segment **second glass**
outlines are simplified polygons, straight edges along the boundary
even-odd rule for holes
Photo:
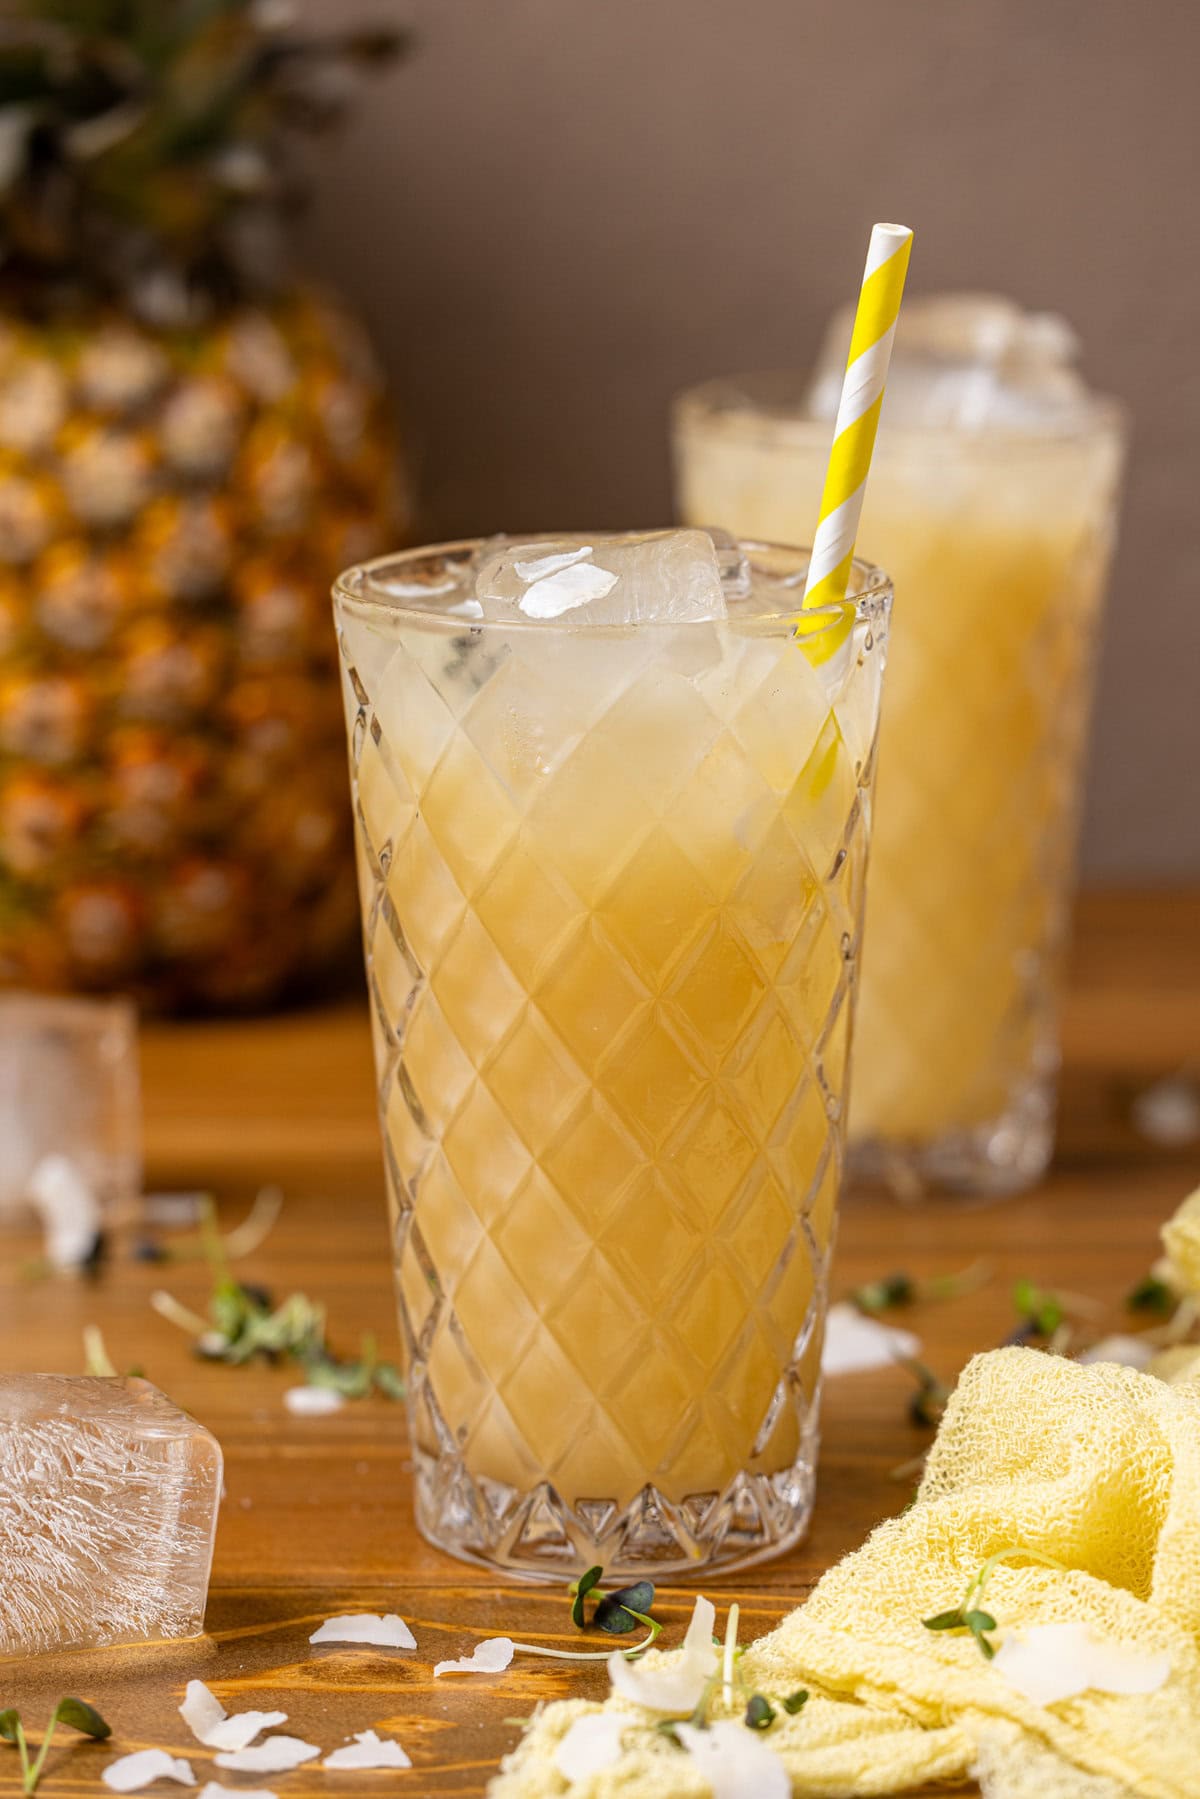
[[[847,1065],[868,838],[870,790],[890,591],[880,572],[856,564],[850,602],[812,616],[813,636],[793,632],[807,556],[760,546],[723,546],[728,617],[694,622],[580,623],[480,616],[474,571],[496,543],[421,550],[348,572],[335,591],[350,736],[365,937],[421,1530],[457,1555],[552,1579],[598,1561],[615,1574],[746,1563],[785,1548],[803,1532],[811,1505],[826,1278],[842,1164]]]
[[[903,317],[858,540],[885,560],[901,595],[885,711],[850,1135],[853,1165],[911,1196],[927,1183],[983,1195],[1016,1190],[1040,1177],[1052,1151],[1058,1046],[1057,998],[1071,892],[1085,734],[1123,447],[1122,421],[1114,405],[1089,394],[1069,366],[1065,327],[1022,315],[1004,302],[953,297],[911,303]],[[806,534],[817,511],[832,426],[823,415],[821,383],[811,391],[794,375],[714,382],[682,396],[675,412],[675,443],[681,513],[685,520],[786,540]],[[824,386],[841,370],[848,324],[832,332]]]

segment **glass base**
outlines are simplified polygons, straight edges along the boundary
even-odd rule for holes
[[[560,1582],[599,1562],[610,1580],[738,1570],[782,1554],[800,1541],[808,1529],[813,1503],[817,1433],[810,1432],[794,1465],[779,1474],[739,1474],[722,1492],[692,1495],[676,1505],[648,1485],[622,1510],[615,1501],[581,1500],[569,1507],[547,1482],[528,1492],[469,1474],[457,1457],[415,1453],[417,1525],[428,1542],[462,1560],[527,1580]]]
[[[884,1185],[902,1202],[916,1202],[932,1192],[982,1199],[1013,1197],[1037,1184],[1045,1174],[1053,1154],[1056,1089],[1052,1082],[1032,1081],[1002,1118],[971,1130],[949,1132],[938,1138],[923,1142],[886,1139],[853,1139],[848,1144],[848,1181]]]

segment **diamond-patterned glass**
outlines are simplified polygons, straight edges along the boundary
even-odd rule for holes
[[[741,1563],[794,1542],[807,1521],[815,1446],[815,1362],[840,1169],[846,1068],[887,598],[866,600],[841,664],[816,669],[782,619],[754,629],[710,625],[609,634],[462,628],[437,615],[338,597],[381,1109],[423,1531],[449,1550],[520,1572],[550,1572],[599,1560],[615,1571]]]
[[[960,1191],[1007,1192],[1028,1185],[1044,1171],[1052,1146],[1058,991],[1066,932],[1098,621],[1111,546],[1122,456],[1122,426],[1111,407],[1081,395],[1054,428],[1017,428],[1015,415],[994,431],[982,416],[968,428],[882,423],[858,540],[884,562],[897,583],[901,623],[889,658],[850,1124],[852,1160],[910,1196],[928,1182]],[[828,427],[797,408],[795,395],[759,387],[740,395],[728,384],[681,397],[676,448],[682,516],[766,539],[794,540],[816,517],[828,448]],[[765,755],[775,720],[766,695],[735,720],[746,745]],[[837,792],[830,822],[835,827],[846,797]]]

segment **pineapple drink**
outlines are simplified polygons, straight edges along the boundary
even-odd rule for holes
[[[908,1188],[924,1180],[984,1193],[1016,1189],[1040,1176],[1051,1150],[1057,1045],[1056,996],[1070,890],[1083,748],[1101,599],[1108,566],[1122,451],[1122,428],[1114,407],[1089,395],[1068,363],[1073,346],[1059,321],[1024,317],[1005,302],[955,298],[911,304],[902,321],[859,539],[885,560],[899,587],[901,624],[891,656],[850,1132],[855,1162]],[[782,377],[714,384],[682,397],[675,416],[679,495],[683,516],[785,541],[807,533],[821,485],[844,326],[835,326],[817,385],[806,395]]]
[[[810,1509],[825,1280],[841,1166],[846,1075],[889,591],[879,572],[856,564],[852,601],[826,610],[802,645],[789,625],[804,586],[805,556],[675,531],[644,537],[450,545],[351,570],[335,591],[348,714],[365,942],[422,1530],[452,1552],[536,1574],[599,1560],[623,1569],[744,1561],[795,1541]]]

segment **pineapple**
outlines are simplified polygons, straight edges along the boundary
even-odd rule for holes
[[[339,566],[390,546],[404,530],[406,508],[379,370],[362,330],[339,304],[288,277],[279,222],[298,194],[288,146],[296,130],[330,127],[346,109],[356,74],[400,47],[386,29],[301,36],[277,0],[8,0],[0,30],[0,985],[133,990],[146,1004],[188,1008],[254,1006],[300,990],[344,965],[357,915],[329,582]]]

